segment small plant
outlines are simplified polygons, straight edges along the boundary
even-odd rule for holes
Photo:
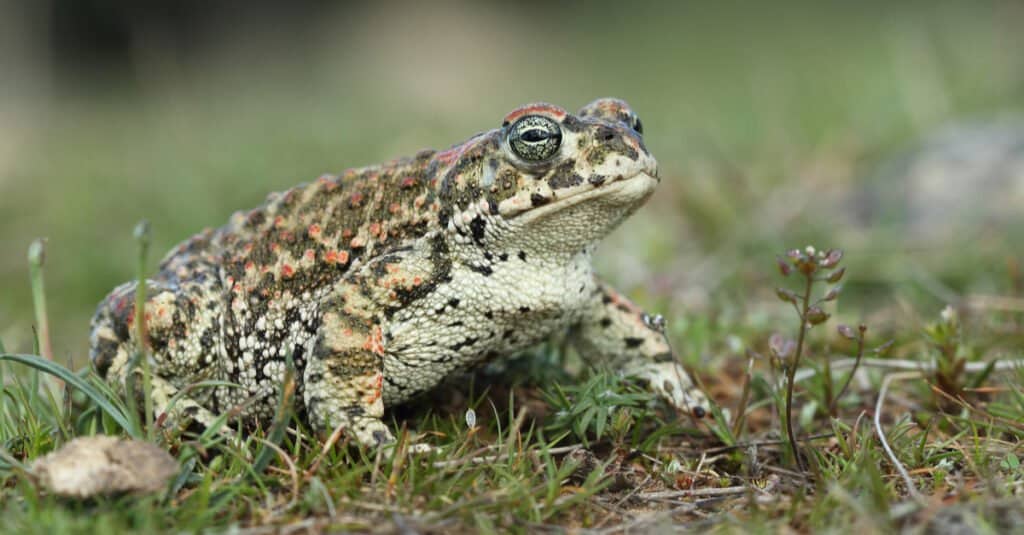
[[[967,361],[961,344],[962,340],[961,327],[958,314],[953,307],[947,306],[942,310],[939,320],[926,326],[924,330],[927,340],[937,357],[937,368],[935,374],[935,380],[942,390],[954,396],[960,394],[962,374]]]
[[[785,278],[795,273],[804,280],[800,293],[781,287],[776,290],[776,295],[783,301],[792,305],[800,320],[797,340],[793,342],[776,335],[771,338],[769,345],[772,356],[784,365],[786,372],[786,382],[784,418],[788,442],[797,465],[802,469],[806,469],[805,463],[799,453],[793,425],[792,403],[796,371],[805,350],[806,335],[810,329],[827,321],[831,315],[820,308],[823,303],[836,300],[842,288],[838,285],[845,272],[845,268],[838,265],[844,254],[838,248],[825,251],[816,251],[814,247],[808,246],[804,250],[794,249],[787,252],[784,258],[780,258],[776,261],[780,272]],[[813,286],[819,282],[825,282],[830,287],[822,297],[812,301]]]
[[[868,327],[862,323],[855,329],[847,325],[841,324],[837,326],[837,331],[840,336],[848,340],[856,342],[856,349],[854,357],[854,363],[836,394],[832,396],[832,376],[828,361],[825,362],[825,402],[829,415],[833,418],[838,418],[838,402],[845,394],[850,383],[860,366],[865,352],[865,344]],[[891,339],[871,350],[871,354],[877,357],[885,357],[895,341]]]
[[[650,416],[648,408],[654,398],[653,394],[612,372],[597,372],[585,382],[568,386],[554,385],[552,390],[544,393],[547,400],[556,413],[547,429],[556,432],[569,431],[588,447],[591,439],[600,440],[607,432],[615,442],[621,442],[636,420],[642,420]]]
[[[45,287],[42,271],[45,260],[45,239],[38,239],[32,242],[28,250],[28,260],[33,301],[36,315],[37,347],[41,355],[53,362],[53,353],[51,341],[48,316],[46,308]]]

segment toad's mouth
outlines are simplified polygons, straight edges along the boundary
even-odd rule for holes
[[[581,203],[600,200],[603,204],[614,205],[631,205],[641,203],[649,197],[660,180],[645,172],[639,172],[631,176],[612,180],[596,185],[590,182],[567,188],[551,190],[544,182],[536,189],[525,190],[499,203],[498,209],[501,216],[509,220],[538,219]]]

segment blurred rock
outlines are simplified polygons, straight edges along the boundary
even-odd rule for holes
[[[929,246],[952,240],[969,240],[985,232],[1010,230],[1010,226],[1024,224],[1024,119],[1014,118],[946,127],[927,137],[914,148],[880,167],[870,185],[863,203],[859,203],[863,222],[905,225],[908,237]]]
[[[30,469],[42,486],[54,494],[72,498],[88,498],[103,495],[127,493],[148,493],[162,490],[179,469],[177,461],[165,451],[151,443],[137,440],[98,435],[76,438],[56,451],[36,460]]]
[[[970,535],[990,533],[1019,533],[1024,521],[1024,502],[1016,498],[983,500],[967,503],[958,503],[949,505],[935,511],[925,512],[923,516],[927,517],[924,523],[907,526],[902,532],[907,534],[920,533],[931,535]]]

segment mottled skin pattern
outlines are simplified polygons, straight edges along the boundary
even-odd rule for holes
[[[157,416],[179,424],[190,420],[209,425],[220,412],[235,408],[247,423],[270,421],[290,354],[294,359],[303,414],[319,430],[341,427],[361,444],[375,445],[394,440],[382,419],[384,409],[433,388],[447,376],[487,359],[516,353],[558,332],[570,331],[583,355],[644,379],[674,406],[702,417],[707,401],[674,358],[663,334],[644,313],[593,275],[590,256],[597,242],[647,200],[658,182],[656,162],[642,142],[640,121],[624,101],[601,98],[573,115],[551,104],[533,104],[514,110],[498,127],[444,151],[423,151],[410,158],[329,176],[269,197],[264,206],[234,215],[226,226],[200,233],[169,252],[148,284],[145,309],[149,351],[155,372],[153,395]],[[91,357],[97,372],[124,388],[135,346],[134,282],[115,289],[100,305],[92,322]],[[226,381],[240,386],[181,390],[201,380]]]

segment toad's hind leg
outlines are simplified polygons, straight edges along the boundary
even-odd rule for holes
[[[209,291],[194,284],[181,286],[170,282],[149,280],[147,284],[145,311],[147,338],[146,351],[152,365],[152,394],[155,417],[172,426],[191,419],[207,426],[215,420],[213,414],[197,399],[179,394],[182,387],[206,379],[217,378],[216,357],[218,350],[215,341],[219,339],[219,321],[213,312],[217,307],[204,306],[203,299],[212,299]],[[90,346],[91,361],[98,373],[125,393],[130,392],[141,393],[141,366],[129,366],[137,350],[137,331],[134,305],[137,283],[131,282],[115,288],[99,306],[92,320]],[[132,380],[128,381],[130,368],[134,372]]]
[[[363,446],[377,446],[395,441],[393,435],[381,419],[384,411],[383,396],[383,348],[381,325],[369,318],[349,308],[347,314],[341,306],[325,312],[313,352],[304,372],[304,401],[311,421],[315,427],[328,431],[339,427]]]
[[[315,427],[329,432],[339,427],[361,445],[372,447],[394,442],[394,435],[383,422],[385,377],[384,360],[388,343],[388,311],[428,294],[430,287],[423,281],[436,281],[446,279],[449,268],[443,248],[448,246],[439,238],[419,242],[414,248],[381,255],[358,272],[335,284],[330,294],[319,304],[322,314],[316,340],[303,373],[304,401],[311,422]]]

